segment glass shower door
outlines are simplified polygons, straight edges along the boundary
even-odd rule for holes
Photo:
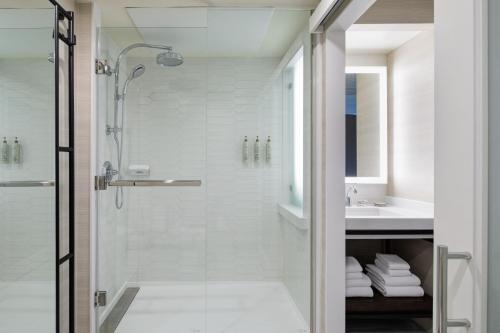
[[[500,14],[500,5],[495,1],[489,1],[489,79],[489,148],[489,203],[488,250],[488,332],[496,332],[500,326],[500,287],[499,283],[500,279],[500,263],[498,259],[500,254],[500,246],[498,240],[500,233],[500,211],[498,203],[500,199],[500,150],[498,144],[500,140],[500,99],[498,93],[500,90],[500,44],[497,36],[500,32],[500,27],[497,19]]]
[[[305,333],[309,331],[311,312],[311,129],[311,56],[310,35],[305,32],[310,11],[261,8],[131,8],[127,10],[136,28],[99,28],[98,48],[101,74],[97,75],[98,109],[97,139],[98,147],[97,169],[100,175],[97,194],[98,218],[98,263],[97,282],[102,302],[97,308],[99,332],[136,333],[146,330],[153,333],[218,333],[222,332]],[[292,69],[295,73],[293,95],[294,107],[283,106],[284,72]],[[296,135],[285,135],[284,128],[289,120]],[[289,159],[293,159],[294,169],[290,169]],[[170,19],[151,22],[163,16]]]
[[[98,116],[97,133],[98,147],[97,170],[105,175],[105,164],[115,171],[109,188],[97,192],[98,220],[97,224],[98,250],[97,289],[106,293],[107,302],[97,308],[98,332],[140,332],[146,327],[149,332],[205,332],[206,310],[206,264],[205,197],[206,185],[205,138],[206,63],[197,59],[188,59],[187,53],[203,51],[206,44],[206,30],[202,28],[101,28],[98,32],[98,45],[99,59],[108,63],[113,71],[112,75],[98,75]],[[146,46],[135,46],[146,41],[151,44],[169,46],[185,56],[183,64],[176,66],[160,65],[155,56],[167,51]],[[182,35],[196,40],[195,46],[183,42]],[[121,52],[119,76],[115,78],[117,59]],[[117,81],[120,97],[116,105],[115,85]],[[167,36],[160,40],[154,36]],[[117,126],[119,133],[112,132]]]
[[[54,42],[52,37],[54,16],[54,9],[0,9],[0,143],[1,147],[0,162],[0,332],[32,332],[55,333],[55,262],[54,258],[55,240],[55,163],[54,148],[55,134],[54,111],[54,66],[53,62]]]

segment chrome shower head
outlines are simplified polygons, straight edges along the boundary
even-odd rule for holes
[[[145,65],[141,64],[138,64],[132,69],[129,75],[129,80],[135,79],[139,77],[144,74],[146,69]]]
[[[183,64],[184,60],[183,56],[179,53],[175,52],[169,50],[169,51],[161,53],[157,55],[157,64],[161,66],[162,67],[174,67]]]

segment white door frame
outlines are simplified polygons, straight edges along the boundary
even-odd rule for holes
[[[462,263],[450,263],[449,304],[449,318],[470,318],[473,328],[468,332],[486,332],[487,256],[487,29],[487,0],[435,0],[436,62],[439,66],[436,70],[436,168],[435,181],[436,199],[435,244],[442,243],[449,246],[451,251],[470,251],[474,258],[465,270]],[[316,34],[313,55],[314,67],[314,194],[316,199],[313,212],[316,228],[315,238],[316,286],[315,290],[316,328],[314,333],[345,333],[345,257],[344,162],[345,144],[344,114],[345,82],[344,74],[345,60],[345,30],[374,2],[370,0],[351,0],[341,14],[330,25],[326,24],[330,12],[340,0],[322,0],[310,19],[310,32]]]
[[[318,18],[323,19],[329,15],[315,12],[311,18],[310,32],[314,33],[323,32],[314,36],[313,57],[314,84],[313,111],[314,145],[313,152],[313,175],[315,203],[312,209],[315,223],[315,304],[315,333],[345,333],[345,327],[345,182],[345,32],[376,0],[353,0],[324,32],[321,26],[316,23]],[[334,8],[336,0],[327,0],[328,4],[318,6],[318,10]]]

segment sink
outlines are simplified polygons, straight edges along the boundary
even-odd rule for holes
[[[399,212],[393,208],[385,207],[365,207],[357,206],[355,207],[346,207],[346,217],[364,217],[385,216],[389,217],[400,216],[404,215],[400,212]]]
[[[380,207],[370,206],[354,206],[345,208],[346,226],[346,230],[433,230],[433,217],[419,211],[395,206]]]

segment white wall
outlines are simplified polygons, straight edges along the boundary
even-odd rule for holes
[[[142,62],[147,68],[145,75],[132,83],[127,101],[127,153],[123,164],[147,164],[151,166],[151,179],[202,179],[203,185],[198,188],[182,188],[134,189],[126,199],[125,206],[129,208],[128,224],[130,281],[199,280],[255,280],[278,279],[282,276],[281,229],[277,208],[281,187],[281,134],[282,128],[281,93],[267,85],[280,59],[239,59],[233,58],[211,59],[188,59],[179,68],[159,69],[153,59],[129,58],[130,66]],[[258,164],[252,162],[246,165],[242,162],[241,145],[246,134],[251,147],[258,134],[263,151],[266,137],[271,135],[273,152],[272,162],[268,165],[263,160]]]
[[[5,136],[12,147],[14,137],[18,136],[22,145],[23,161],[21,165],[9,164],[0,164],[0,180],[45,180],[54,179],[54,104],[53,65],[43,58],[31,58],[27,59],[0,59],[0,140]],[[19,281],[50,281],[54,279],[54,203],[54,188],[0,188],[0,283]]]
[[[414,38],[388,55],[388,80],[389,155],[389,172],[388,195],[427,202],[433,202],[434,198],[434,44],[433,30],[422,32]]]

